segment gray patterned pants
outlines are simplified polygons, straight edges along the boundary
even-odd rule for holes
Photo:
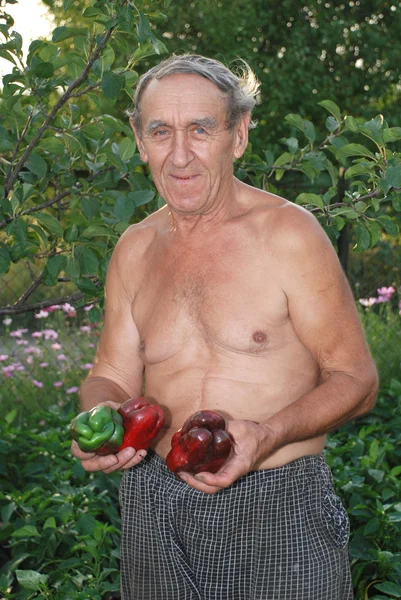
[[[160,457],[149,451],[147,457],[137,466],[124,473],[120,490],[120,499],[122,515],[121,590],[123,600],[352,600],[353,596],[347,550],[349,521],[341,502],[334,492],[331,473],[323,457],[319,455],[300,458],[280,468],[250,472],[230,487],[214,495],[205,494],[176,479]]]

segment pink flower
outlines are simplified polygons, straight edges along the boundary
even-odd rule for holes
[[[89,326],[81,326],[80,328],[81,332],[86,333],[90,333],[91,329]]]
[[[46,422],[43,418],[40,422],[39,420],[39,425],[44,426],[46,425]]]
[[[40,310],[38,314],[37,312],[35,315],[35,318],[39,319],[43,318],[47,318],[49,314],[49,312],[45,310]]]
[[[401,301],[400,301],[398,306],[399,310],[399,314],[401,315]]]
[[[30,346],[24,349],[25,353],[30,354],[34,354],[38,355],[42,354],[42,350],[39,348],[35,346]]]
[[[12,318],[8,317],[3,320],[3,324],[6,326],[9,326],[12,322]]]
[[[377,293],[382,296],[387,296],[391,297],[395,291],[395,288],[392,286],[388,287],[382,287],[377,289]]]
[[[92,348],[96,346],[92,343],[89,343],[88,346]]]
[[[40,331],[36,331],[31,334],[31,337],[37,338],[41,338],[43,334],[44,333]]]
[[[22,365],[19,365],[16,367],[16,371],[24,371],[25,369],[26,368]]]
[[[62,308],[62,306],[60,305],[53,305],[49,307],[46,310],[49,312],[53,312]]]
[[[44,368],[44,367],[48,367],[49,365],[49,363],[47,362],[43,362],[39,364],[39,367]]]
[[[21,338],[24,333],[28,332],[28,329],[24,328],[26,329],[18,329],[11,332],[10,331],[10,336],[12,337],[16,337]]]
[[[63,382],[61,381],[56,381],[58,382],[54,382],[53,387],[56,387],[57,388],[62,386],[63,384]]]
[[[84,369],[89,370],[93,368],[93,364],[91,363],[86,363],[80,366],[82,367],[80,368]]]
[[[51,329],[44,329],[43,331],[44,339],[46,340],[50,340],[48,339],[54,340],[58,339],[58,334],[55,330]]]
[[[75,317],[76,315],[76,311],[74,307],[68,303],[66,303],[62,305],[62,308],[67,317]]]
[[[63,347],[62,346],[61,344],[56,342],[57,343],[52,344],[51,347],[54,350],[59,350]]]
[[[5,354],[0,354],[0,361],[6,361],[9,357],[9,355]]]
[[[26,360],[26,363],[30,365],[32,365],[34,361],[33,362],[33,358],[32,356],[28,356]]]
[[[73,386],[69,388],[66,391],[67,394],[70,394],[75,393],[79,391],[79,388],[77,386]]]
[[[3,367],[2,368],[3,373],[8,374],[8,373],[12,373],[15,369],[16,368],[14,364]]]
[[[66,358],[65,354],[59,354],[58,356],[57,354],[57,358],[59,361],[63,361],[67,360],[67,356]]]
[[[33,385],[34,385],[39,388],[43,388],[44,384],[41,382],[37,380],[33,379],[32,380]]]
[[[24,339],[17,339],[16,341],[16,345],[28,345],[28,341]]]
[[[85,305],[84,310],[87,312],[89,312],[94,305],[92,304],[90,305],[86,306]]]
[[[369,307],[377,303],[378,299],[373,297],[366,299],[359,299],[360,304],[366,307]]]

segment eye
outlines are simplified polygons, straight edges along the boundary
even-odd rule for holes
[[[194,130],[196,134],[201,135],[206,134],[206,130],[203,127],[199,126],[194,129],[196,130]]]
[[[154,136],[161,137],[167,135],[168,131],[165,129],[160,129],[154,132]]]

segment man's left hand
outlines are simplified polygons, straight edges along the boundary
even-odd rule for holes
[[[195,475],[185,472],[178,473],[178,477],[194,488],[206,493],[214,494],[221,490],[230,486],[238,479],[256,468],[257,463],[268,455],[273,450],[273,436],[267,426],[244,420],[227,421],[227,430],[231,435],[234,441],[231,454],[224,466],[215,474],[207,472],[201,472]],[[271,451],[268,451],[271,444]],[[271,443],[269,438],[271,435]]]

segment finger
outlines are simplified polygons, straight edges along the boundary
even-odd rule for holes
[[[111,469],[106,470],[105,473],[108,473],[117,470],[126,470],[131,468],[135,466],[145,458],[146,454],[146,450],[141,450],[137,451],[133,448],[127,448],[115,455],[119,461],[117,465],[113,465]]]
[[[82,451],[79,447],[77,442],[74,440],[71,445],[71,451],[73,455],[74,456],[82,460],[88,459],[96,456],[95,452],[86,453]]]
[[[211,486],[207,484],[201,480],[187,473],[179,473],[178,476],[179,478],[193,488],[208,494],[215,494],[223,488],[215,486]]]

